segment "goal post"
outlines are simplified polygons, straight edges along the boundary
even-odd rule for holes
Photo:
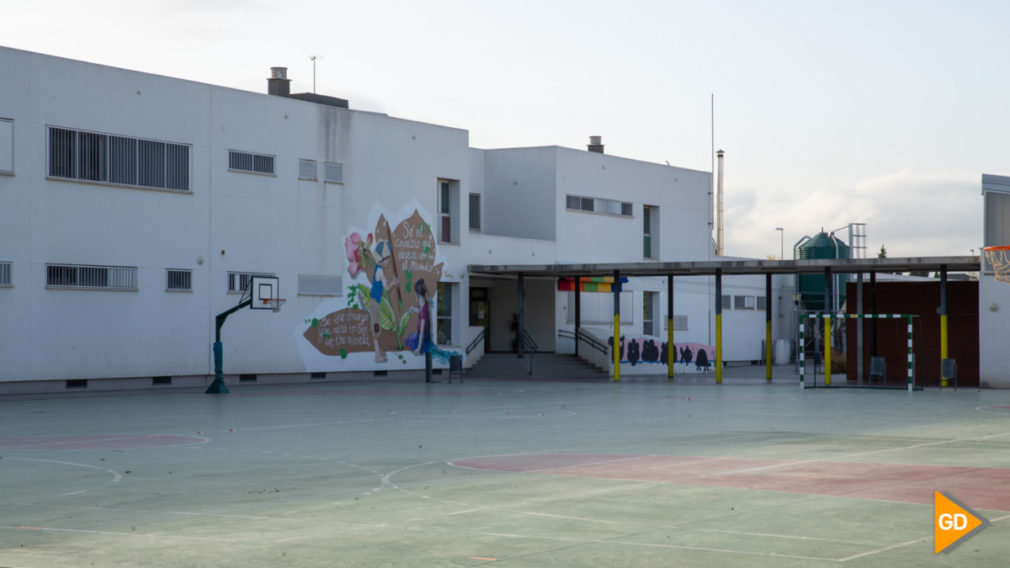
[[[906,374],[907,388],[909,392],[913,391],[915,378],[914,337],[913,319],[919,316],[915,314],[838,314],[810,313],[800,317],[799,330],[799,363],[800,389],[806,388],[805,377],[805,354],[806,348],[805,335],[807,330],[806,322],[813,319],[815,323],[811,330],[817,332],[816,320],[823,320],[824,345],[823,358],[825,386],[831,387],[831,369],[832,347],[831,335],[832,325],[835,321],[842,321],[850,319],[906,320]],[[862,361],[858,361],[857,365],[862,365]]]

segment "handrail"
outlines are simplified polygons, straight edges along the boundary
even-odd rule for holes
[[[483,327],[481,331],[466,348],[466,354],[468,355],[484,340],[486,333],[487,329]]]
[[[533,366],[533,356],[539,347],[528,332],[524,328],[519,335],[519,348],[522,353],[530,353],[530,365],[528,375],[532,376]]]
[[[602,353],[607,354],[610,352],[609,346],[598,340],[594,337],[581,330],[577,330],[575,334],[578,341],[583,341],[592,348]]]
[[[535,341],[525,328],[520,335],[520,341],[522,345],[524,352],[530,353],[534,353],[538,350],[538,346]]]

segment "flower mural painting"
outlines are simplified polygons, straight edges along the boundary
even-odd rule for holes
[[[349,235],[345,240],[344,246],[346,256],[348,263],[348,272],[352,278],[356,278],[362,269],[362,250],[371,246],[373,236],[370,233],[366,241],[361,238],[360,234],[355,232]]]
[[[427,300],[424,282],[439,282],[442,272],[443,263],[436,263],[436,241],[429,224],[415,208],[412,214],[391,228],[385,214],[379,215],[374,231],[362,239],[360,232],[352,232],[344,239],[344,250],[348,264],[347,271],[354,281],[348,288],[345,307],[312,320],[302,336],[321,354],[346,358],[352,353],[374,351],[376,364],[388,362],[387,352],[396,352],[400,361],[407,363],[400,351],[410,350],[416,352],[414,340],[408,347],[407,334],[419,328],[419,316],[422,329],[429,322],[423,321]],[[420,284],[425,293],[417,294],[415,284]]]

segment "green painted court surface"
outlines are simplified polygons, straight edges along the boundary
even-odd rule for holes
[[[588,382],[468,381],[462,384],[385,381],[266,387],[233,386],[228,396],[176,391],[0,399],[0,567],[29,567],[522,566],[1006,566],[1010,550],[1010,391],[923,392],[809,389],[754,380],[717,386],[660,381]],[[934,556],[932,491],[946,491],[992,520],[991,526],[948,553]]]

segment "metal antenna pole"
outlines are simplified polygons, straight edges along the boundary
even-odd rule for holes
[[[313,66],[313,94],[317,93],[316,92],[316,63],[318,56],[314,55],[310,56]]]

